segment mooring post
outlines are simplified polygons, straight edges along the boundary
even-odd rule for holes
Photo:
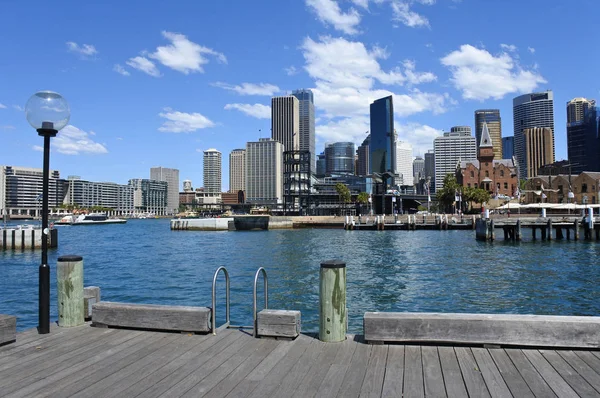
[[[532,240],[536,240],[536,227],[534,226],[532,226]]]
[[[70,327],[79,326],[84,323],[84,299],[83,276],[83,260],[81,256],[73,255],[66,255],[58,258],[57,265],[57,286],[58,308],[58,324],[62,327]]]
[[[548,219],[547,224],[547,240],[552,240],[552,219]]]
[[[521,224],[521,220],[519,219],[518,218],[516,225],[516,240],[519,241],[521,240],[522,236]]]
[[[579,240],[580,236],[579,231],[579,220],[577,219],[575,219],[574,224],[574,240]]]
[[[319,339],[324,342],[340,342],[345,340],[347,327],[346,286],[346,263],[339,260],[331,260],[320,264],[319,315]]]
[[[543,226],[540,227],[541,233],[541,238],[542,240],[546,240],[547,238],[547,228],[546,228]]]
[[[571,239],[570,228],[571,227],[567,227],[565,228],[566,230],[566,239],[569,240]]]

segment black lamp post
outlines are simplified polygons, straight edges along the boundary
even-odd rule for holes
[[[41,263],[39,269],[39,314],[38,333],[47,334],[50,330],[50,269],[48,263],[48,241],[49,237],[48,220],[49,174],[50,137],[56,137],[59,130],[67,125],[70,117],[70,110],[67,101],[58,93],[47,91],[42,91],[32,95],[25,106],[26,117],[31,126],[35,128],[40,136],[44,136],[43,175],[42,206],[42,250]]]

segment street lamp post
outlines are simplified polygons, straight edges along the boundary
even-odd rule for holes
[[[30,97],[25,108],[26,117],[31,126],[35,128],[40,136],[44,137],[43,174],[42,209],[41,219],[42,223],[42,250],[41,263],[39,269],[39,314],[38,333],[47,334],[50,330],[50,269],[48,263],[48,239],[49,235],[48,220],[49,174],[50,138],[56,136],[59,130],[67,125],[70,117],[70,110],[67,101],[58,93],[47,91],[41,91]]]

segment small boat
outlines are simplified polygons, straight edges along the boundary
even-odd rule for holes
[[[54,222],[54,225],[81,225],[104,224],[122,224],[128,221],[124,219],[114,218],[109,218],[106,214],[102,213],[91,213],[89,214],[84,214],[76,216],[72,215],[68,215],[63,217],[59,220]]]

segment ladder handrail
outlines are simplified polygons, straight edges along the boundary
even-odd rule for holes
[[[216,283],[218,274],[222,270],[225,276],[226,284],[226,323],[221,327],[228,327],[230,323],[230,283],[229,276],[228,272],[225,267],[221,266],[216,271],[213,278],[212,291],[212,323],[211,327],[213,335],[216,335],[217,328],[216,327]]]
[[[264,283],[264,309],[268,309],[268,279],[266,271],[263,267],[260,267],[255,274],[253,292],[253,325],[254,329],[253,334],[254,337],[258,337],[257,322],[257,285],[259,276],[262,271]]]

